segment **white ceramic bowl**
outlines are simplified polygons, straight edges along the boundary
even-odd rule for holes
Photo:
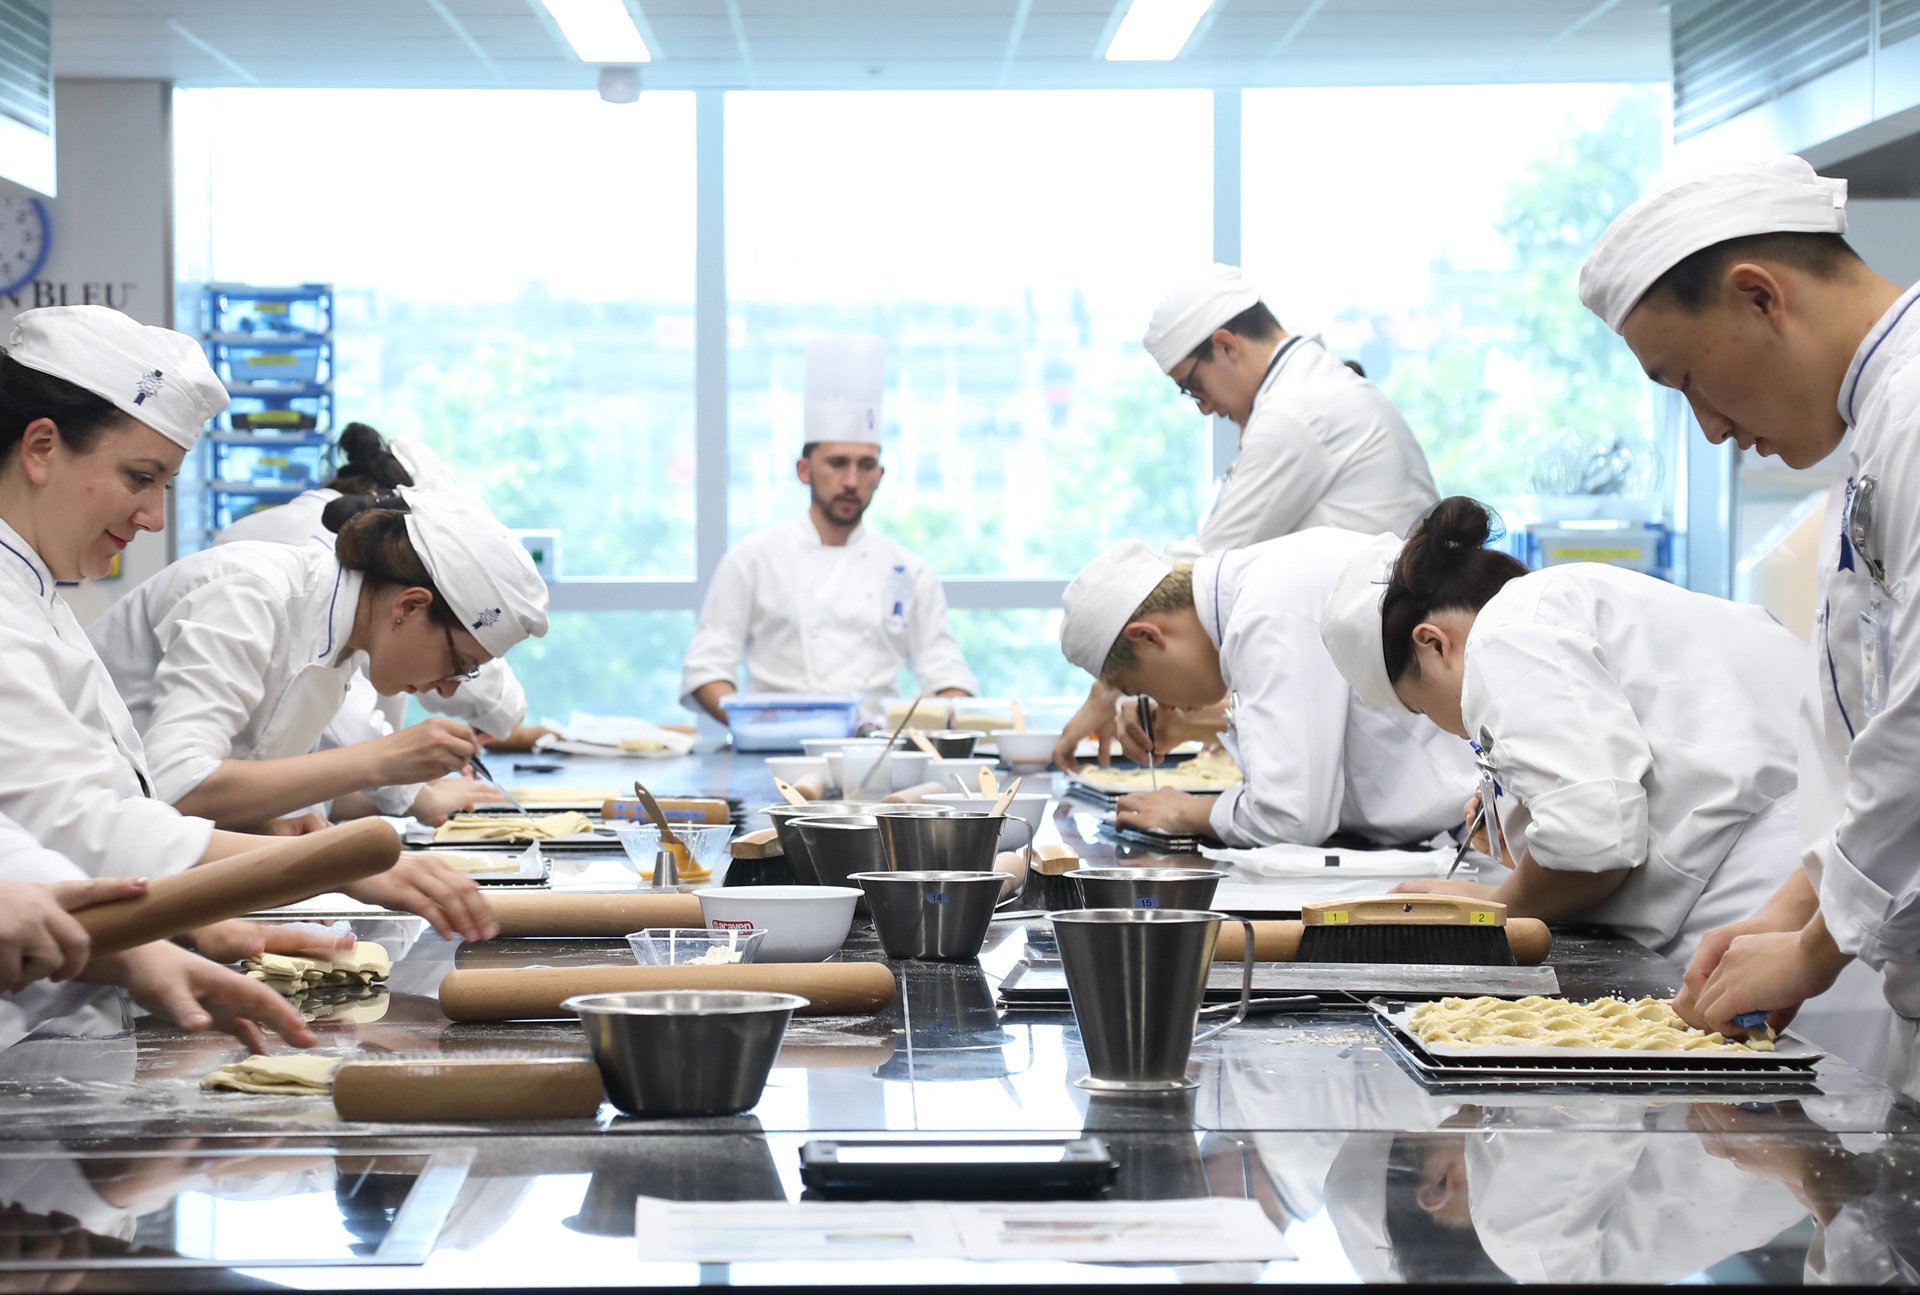
[[[1037,833],[1044,819],[1048,795],[1044,792],[1027,793],[1023,791],[1014,798],[1007,811],[1009,821],[1002,825],[996,849],[1000,851],[1023,850],[1028,843],[1028,836],[1013,819],[1024,820],[1030,829]],[[928,793],[926,802],[948,805],[964,813],[984,813],[990,810],[996,798],[965,796],[955,793]]]
[[[831,786],[828,757],[823,756],[770,756],[766,762],[770,775],[792,784],[796,784],[806,777],[818,777],[823,787]]]
[[[1053,749],[1061,736],[1061,732],[1046,732],[999,730],[991,735],[996,745],[1001,761],[1011,768],[1022,773],[1044,769],[1050,763]]]
[[[891,754],[889,763],[890,775],[889,790],[898,791],[929,781],[927,768],[932,756],[917,750],[897,750]]]
[[[848,745],[864,741],[865,739],[843,737],[841,738],[803,738],[800,744],[808,757],[823,757]]]
[[[762,928],[766,933],[755,960],[759,962],[820,962],[841,949],[851,928],[855,904],[864,892],[855,887],[790,885],[778,886],[706,887],[695,891],[707,926],[718,930],[734,924]]]
[[[836,765],[838,776],[835,783],[843,797],[851,797],[855,784],[863,784],[859,799],[879,799],[891,789],[891,753],[882,741],[872,745],[850,746],[828,757],[830,765]]]
[[[979,772],[984,769],[996,769],[998,762],[994,757],[969,757],[933,759],[928,762],[925,781],[940,783],[945,790],[950,792],[957,791],[953,776],[958,775],[962,784],[977,793],[979,785]]]

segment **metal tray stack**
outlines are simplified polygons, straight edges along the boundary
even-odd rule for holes
[[[1424,1086],[1435,1090],[1596,1089],[1633,1091],[1779,1093],[1800,1097],[1817,1090],[1816,1066],[1825,1055],[1798,1038],[1783,1036],[1772,1053],[1714,1053],[1694,1051],[1630,1051],[1494,1046],[1480,1049],[1427,1047],[1404,1023],[1415,1003],[1378,999],[1368,1004],[1373,1019],[1389,1043],[1389,1052]]]

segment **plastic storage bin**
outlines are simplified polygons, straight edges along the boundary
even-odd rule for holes
[[[803,738],[844,738],[852,735],[858,727],[862,698],[856,694],[808,694],[734,693],[721,699],[721,706],[727,712],[734,750],[744,752],[787,751],[800,750]]]
[[[324,335],[332,330],[332,288],[326,284],[275,286],[218,283],[208,285],[205,291],[205,317],[202,325],[209,333]]]
[[[309,384],[319,379],[328,344],[321,342],[303,342],[247,344],[216,342],[215,347],[221,379],[230,384],[246,383]]]

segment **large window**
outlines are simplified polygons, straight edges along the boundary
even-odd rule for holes
[[[1427,450],[1440,490],[1507,501],[1527,514],[1534,496],[1572,496],[1606,470],[1606,509],[1670,516],[1680,448],[1661,434],[1656,393],[1626,349],[1577,299],[1577,270],[1604,224],[1639,193],[1662,160],[1665,89],[1604,84],[1254,90],[1243,95],[1243,259],[1289,330],[1321,333],[1336,354],[1359,361],[1403,410]]]

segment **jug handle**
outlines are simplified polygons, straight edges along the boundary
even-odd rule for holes
[[[1251,920],[1241,917],[1230,917],[1243,927],[1248,955],[1241,960],[1242,974],[1241,993],[1235,1012],[1229,1019],[1208,1029],[1194,1037],[1193,1042],[1198,1043],[1212,1038],[1246,1019],[1251,1005],[1254,960],[1251,953],[1253,947],[1254,929]]]

